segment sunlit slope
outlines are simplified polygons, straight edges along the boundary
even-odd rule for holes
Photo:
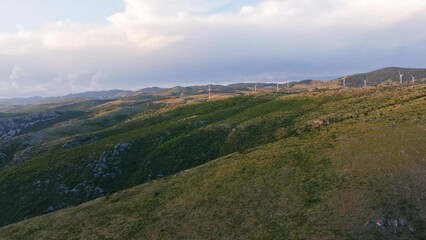
[[[398,88],[394,87],[380,90],[372,89],[317,93],[305,93],[291,96],[268,98],[264,96],[242,98],[238,105],[245,103],[250,106],[236,114],[230,115],[221,114],[222,120],[201,127],[203,133],[187,144],[192,135],[185,134],[177,141],[163,147],[159,144],[154,152],[173,151],[164,156],[156,155],[168,170],[165,175],[191,167],[189,161],[195,166],[206,161],[193,160],[218,146],[222,149],[218,159],[189,170],[167,177],[75,207],[6,227],[0,230],[0,237],[7,239],[26,239],[30,238],[51,239],[108,238],[124,239],[187,238],[217,239],[221,238],[294,239],[425,239],[426,196],[426,90],[424,86]],[[217,141],[209,140],[209,135],[215,135],[211,128],[229,125],[229,132],[223,132]],[[139,132],[127,135],[128,139],[143,137],[142,131],[156,121],[151,120],[151,124],[139,125]],[[211,113],[216,111],[211,104],[197,106]],[[214,104],[230,104],[238,98]],[[142,173],[137,172],[126,176],[126,180]],[[38,161],[34,160],[27,163],[26,168]],[[184,109],[172,116],[182,116]],[[223,109],[225,105],[217,105],[218,109]],[[2,177],[3,184],[9,178]],[[143,160],[145,156],[141,155],[138,159]],[[179,154],[171,155],[176,150]]]

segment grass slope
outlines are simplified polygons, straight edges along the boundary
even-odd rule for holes
[[[34,159],[0,173],[0,187],[3,193],[2,204],[12,210],[2,209],[2,218],[15,211],[46,208],[49,197],[39,202],[24,202],[15,191],[36,179],[44,179],[59,172],[74,182],[78,177],[90,178],[84,167],[73,172],[75,165],[84,166],[87,154],[100,151],[124,140],[151,150],[131,150],[126,164],[122,166],[123,175],[102,185],[114,192],[141,182],[145,182],[160,171],[166,177],[78,206],[2,228],[0,238],[9,239],[78,239],[82,238],[119,239],[195,238],[206,239],[228,238],[249,239],[418,239],[426,237],[425,221],[426,213],[426,161],[425,134],[426,90],[424,86],[410,87],[389,87],[381,90],[371,89],[299,94],[281,97],[264,96],[239,98],[185,107],[152,115],[109,129],[101,140],[81,147]],[[48,196],[57,197],[56,190],[41,193]],[[7,202],[5,192],[16,202]],[[31,191],[31,186],[24,191]]]

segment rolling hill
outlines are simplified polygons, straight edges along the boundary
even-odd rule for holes
[[[142,89],[135,91],[113,90],[105,91],[96,91],[77,93],[59,97],[38,97],[22,98],[0,99],[0,112],[24,112],[29,110],[26,108],[22,109],[22,105],[31,105],[59,103],[66,103],[93,100],[109,100],[125,98],[143,95],[144,96],[185,96],[203,94],[207,91],[209,85],[196,85],[186,87],[178,86],[167,88],[151,87]],[[399,83],[399,73],[404,74],[403,79],[403,83],[412,83],[412,76],[415,77],[416,82],[421,83],[426,81],[426,69],[389,67],[366,73],[360,73],[348,75],[346,79],[347,87],[364,87],[364,79],[368,86],[374,86],[386,84],[394,84]],[[274,92],[276,89],[276,83],[236,83],[227,85],[211,85],[213,92],[220,93],[234,93],[249,92],[253,91],[255,84],[260,92]],[[318,88],[337,88],[342,86],[342,78],[327,80],[313,80],[311,79],[289,82],[289,87],[293,90],[302,90]],[[286,84],[287,80],[279,81],[281,91],[288,90]]]
[[[404,74],[402,79],[404,83],[409,83],[413,81],[411,76],[415,77],[416,82],[424,82],[426,78],[426,69],[401,68],[395,67],[389,67],[366,73],[357,74],[349,75],[346,80],[349,86],[354,87],[362,87],[364,84],[364,80],[366,80],[367,84],[371,86],[382,84],[396,84],[400,82],[399,73]]]
[[[0,171],[0,225],[0,239],[11,239],[215,239],[426,239],[426,146],[426,88],[424,84],[407,85],[320,90],[272,94],[233,95],[221,100],[207,102],[203,100],[179,101],[170,105],[170,97],[160,96],[154,99],[133,97],[93,104],[73,106],[69,110],[80,110],[82,114],[26,133],[3,142],[0,149],[4,164]],[[384,79],[393,69],[365,75]],[[171,99],[192,98],[197,95],[182,96],[178,95]],[[21,221],[39,215],[43,216]]]

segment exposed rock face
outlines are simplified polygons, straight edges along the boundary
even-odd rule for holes
[[[318,128],[329,124],[329,122],[317,119],[315,120],[313,120],[308,123],[308,125],[312,127],[313,128]]]
[[[35,146],[31,146],[31,147],[26,148],[23,150],[16,153],[11,161],[8,165],[9,166],[15,165],[25,161],[29,159],[31,156],[35,155],[38,151],[38,150]]]
[[[0,140],[6,140],[11,138],[19,134],[29,127],[39,123],[53,120],[61,116],[56,112],[51,111],[49,112],[45,112],[41,113],[31,114],[4,119],[0,120]]]
[[[395,239],[392,237],[401,236],[407,236],[411,234],[416,232],[415,228],[409,220],[405,218],[391,218],[383,217],[369,223],[370,224],[374,226],[383,236],[386,236],[390,239]]]
[[[122,158],[121,160],[121,155],[127,151],[131,146],[131,142],[126,142],[128,143],[121,143],[116,145],[113,150],[102,152],[101,156],[99,158],[95,163],[95,165],[93,171],[95,177],[97,178],[101,177],[102,178],[115,177],[115,175],[120,173],[119,165],[120,165]]]
[[[82,145],[91,143],[97,140],[97,139],[98,138],[89,136],[89,137],[80,138],[76,139],[72,139],[66,142],[62,145],[62,148],[67,148],[65,149],[77,147]]]
[[[124,155],[132,148],[132,142],[126,142],[117,144],[111,149],[101,152],[100,156],[93,159],[95,161],[90,163],[85,167],[89,169],[89,173],[94,175],[90,176],[82,177],[80,182],[71,184],[66,182],[66,176],[60,174],[51,178],[43,178],[33,181],[32,185],[39,194],[46,194],[54,189],[55,193],[55,196],[46,208],[46,213],[55,211],[76,204],[75,200],[82,197],[86,199],[92,199],[104,196],[110,192],[111,180],[112,182],[117,175],[122,174],[121,165],[124,160]]]

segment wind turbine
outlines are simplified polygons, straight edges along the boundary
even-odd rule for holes
[[[346,80],[347,76],[344,76],[343,79],[343,84],[342,82],[343,87],[346,87]]]
[[[208,90],[208,100],[211,100],[211,85],[210,83]]]
[[[415,80],[416,78],[412,75],[410,73],[410,75],[412,79],[412,83],[415,84]]]
[[[254,91],[254,93],[257,93],[257,84],[255,84]]]
[[[287,88],[290,88],[289,84],[289,80],[287,80]]]
[[[279,90],[279,83],[277,83],[276,86],[277,86],[276,91],[278,94]]]
[[[404,83],[403,82],[403,76],[406,74],[402,74],[399,72],[398,71],[400,79],[400,84]]]
[[[367,86],[367,80],[365,78],[364,83],[364,88],[368,87]]]

